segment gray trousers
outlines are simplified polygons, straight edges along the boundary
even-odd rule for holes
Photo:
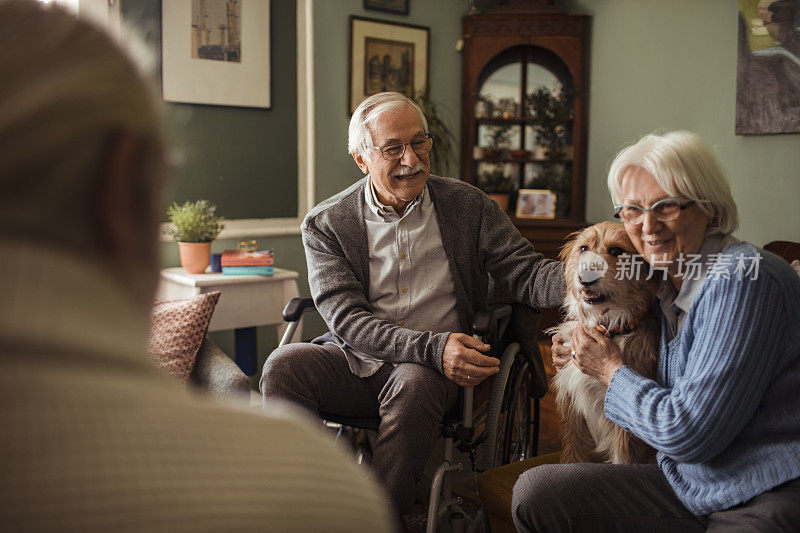
[[[321,412],[356,418],[380,417],[381,421],[373,455],[372,468],[388,492],[398,513],[407,513],[414,504],[414,489],[439,434],[439,427],[444,415],[454,404],[458,396],[458,387],[436,370],[415,363],[404,363],[396,366],[386,363],[372,376],[361,378],[351,373],[346,358],[339,348],[330,344],[293,343],[278,348],[267,358],[260,382],[260,389],[265,400],[272,398],[286,399],[303,407],[317,415]]]
[[[515,484],[512,503],[512,516],[518,531],[523,532],[665,532],[691,533],[705,531],[730,532],[754,532],[800,531],[800,480],[791,481],[732,508],[705,516],[695,516],[680,502],[657,465],[552,464],[539,466],[523,473]]]

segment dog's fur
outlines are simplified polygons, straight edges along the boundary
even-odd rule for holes
[[[615,279],[619,254],[636,254],[632,243],[621,225],[604,222],[579,231],[562,249],[560,257],[566,264],[565,271],[567,294],[565,299],[566,321],[548,331],[560,333],[569,343],[573,332],[579,322],[589,329],[601,325],[611,332],[635,323],[635,330],[614,335],[612,339],[620,348],[624,363],[638,373],[649,378],[655,377],[660,330],[660,324],[652,309],[658,284],[657,279],[646,280],[648,270],[646,263],[638,279]],[[556,391],[556,401],[560,418],[563,449],[560,462],[610,462],[616,464],[645,463],[654,461],[654,450],[606,418],[604,414],[604,400],[607,388],[601,381],[584,374],[570,361],[556,375],[553,384]],[[609,268],[604,276],[590,284],[582,283],[579,277],[579,261],[581,252],[589,250],[605,258]]]

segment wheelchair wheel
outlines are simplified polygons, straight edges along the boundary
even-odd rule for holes
[[[501,366],[492,386],[486,417],[486,439],[483,446],[483,468],[488,469],[524,459],[533,455],[535,449],[532,404],[532,371],[529,363],[516,342],[508,347],[501,360]]]

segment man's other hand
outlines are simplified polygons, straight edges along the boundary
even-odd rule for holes
[[[565,365],[571,361],[572,355],[572,350],[571,346],[565,338],[558,333],[553,336],[551,350],[553,366],[558,373]]]
[[[487,356],[480,352],[486,352],[490,349],[490,345],[484,343],[468,335],[461,333],[450,333],[443,354],[443,370],[446,377],[463,387],[472,387],[478,384],[487,377],[498,372],[500,361],[496,358]]]

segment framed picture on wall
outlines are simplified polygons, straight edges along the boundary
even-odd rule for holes
[[[554,219],[556,215],[556,194],[549,190],[539,189],[520,189],[517,202],[516,213],[517,218],[534,219]]]
[[[409,15],[409,6],[410,0],[364,0],[363,5],[365,10],[373,10],[396,14],[405,15]]]
[[[800,87],[800,0],[739,0],[737,78],[735,120],[735,134],[740,135],[750,135],[800,132],[800,108],[798,104],[798,94]]]
[[[166,101],[216,105],[271,108],[270,47],[270,0],[247,2],[240,0],[190,0],[181,2],[162,1],[162,76],[163,96]]]
[[[352,113],[361,101],[373,94],[386,91],[395,91],[411,96],[422,90],[427,84],[429,68],[429,27],[377,20],[350,16],[350,50],[348,100],[348,113]]]

